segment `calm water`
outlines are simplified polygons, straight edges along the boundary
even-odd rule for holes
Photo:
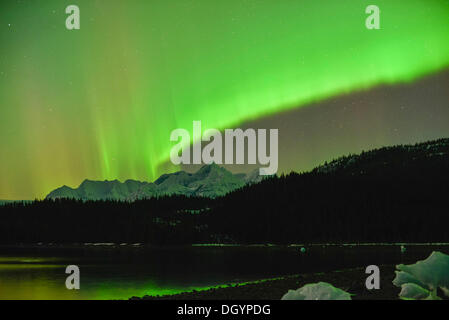
[[[167,294],[219,285],[276,277],[284,275],[317,272],[323,272],[370,265],[409,263],[425,258],[435,249],[449,254],[449,245],[413,245],[409,244],[405,253],[401,253],[400,245],[369,245],[357,246],[353,245],[325,246],[320,245],[306,246],[306,253],[300,253],[300,247],[254,246],[150,248],[138,246],[70,246],[0,247],[0,299],[126,299],[132,296]],[[65,285],[65,267],[72,264],[79,265],[81,274],[81,290],[66,290]]]

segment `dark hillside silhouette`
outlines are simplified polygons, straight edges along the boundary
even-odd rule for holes
[[[222,197],[211,199],[202,197],[168,196],[132,202],[105,201],[53,200],[38,201],[28,204],[11,203],[0,206],[0,243],[30,243],[137,242],[162,245],[169,244],[214,243],[277,243],[281,244],[298,243],[379,242],[449,242],[449,214],[448,210],[449,194],[449,139],[442,139],[413,146],[390,147],[340,158],[303,174],[292,173],[286,176],[268,178],[257,184],[247,185]]]

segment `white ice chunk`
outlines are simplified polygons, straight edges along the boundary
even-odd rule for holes
[[[418,280],[412,275],[406,272],[402,271],[395,271],[396,275],[395,279],[393,280],[393,284],[398,287],[402,287],[403,284],[412,283],[417,285],[423,288],[428,290],[429,288],[426,287],[423,283]]]
[[[430,291],[425,289],[418,285],[414,283],[406,283],[401,286],[402,288],[400,294],[399,293],[400,298],[408,300],[424,300],[429,298],[431,294]]]
[[[280,300],[351,300],[351,295],[348,293],[331,285],[331,284],[323,282],[318,282],[320,283],[308,284],[296,290],[289,290]]]
[[[430,290],[435,291],[438,287],[443,288],[449,288],[449,256],[440,252],[433,252],[426,260],[419,261],[415,264],[409,265],[398,265],[397,269],[405,272],[410,274],[416,279],[427,286]]]

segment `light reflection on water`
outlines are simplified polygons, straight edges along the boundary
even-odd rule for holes
[[[272,246],[196,247],[182,247],[162,248],[100,247],[91,248],[81,247],[8,247],[0,247],[0,299],[126,299],[132,296],[161,295],[208,288],[212,286],[270,278],[284,275],[327,271],[371,265],[409,263],[425,258],[435,249],[449,254],[449,245],[440,244],[436,245],[406,245],[407,251],[401,254],[400,245],[344,245],[330,246],[322,245],[308,246],[305,253],[300,253],[300,247]],[[70,264],[79,265],[81,272],[81,290],[66,290],[65,285],[65,267]]]

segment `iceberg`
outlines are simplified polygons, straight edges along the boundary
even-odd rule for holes
[[[404,299],[429,299],[436,300],[440,299],[437,295],[438,287],[443,291],[445,295],[449,297],[449,256],[440,252],[432,252],[432,254],[426,259],[410,265],[401,264],[396,266],[397,269],[395,278],[392,283],[396,286],[401,287],[400,297]]]

